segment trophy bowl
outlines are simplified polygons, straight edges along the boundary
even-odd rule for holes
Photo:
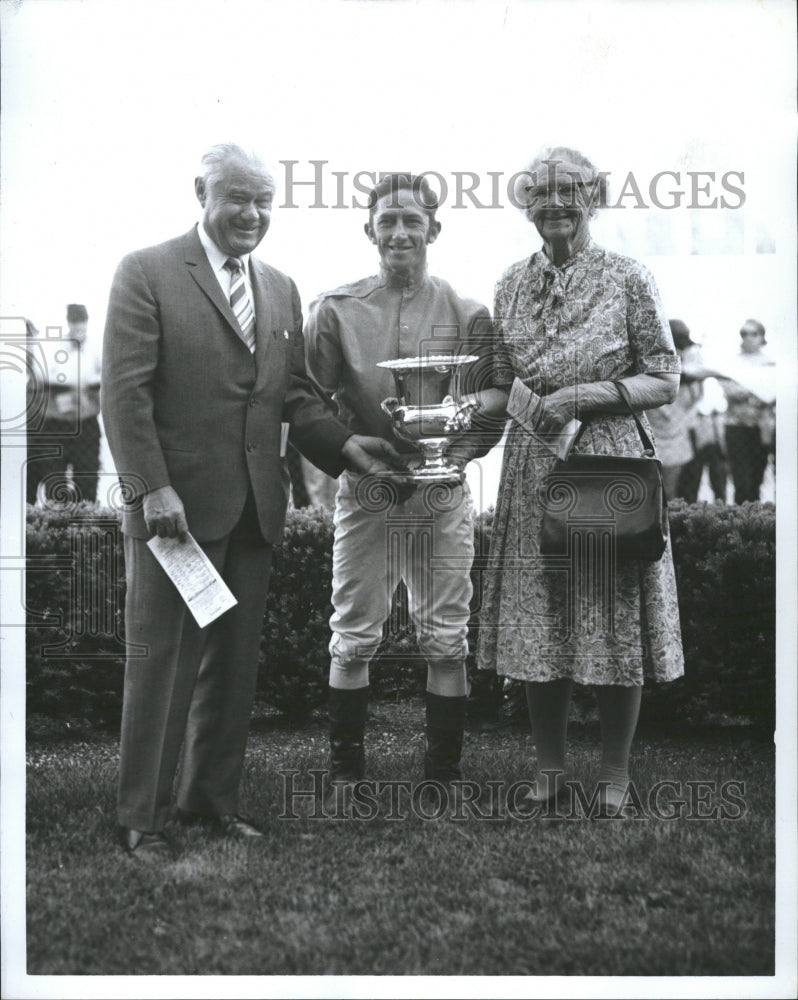
[[[450,439],[468,428],[474,403],[462,400],[460,387],[461,375],[464,366],[479,359],[473,355],[435,355],[380,362],[376,366],[392,371],[395,380],[396,396],[382,400],[381,407],[391,419],[393,430],[397,437],[417,447],[423,456],[422,464],[410,473],[410,479],[420,483],[458,482],[463,478],[459,467],[446,461],[444,451]]]

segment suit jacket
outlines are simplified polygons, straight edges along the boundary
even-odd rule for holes
[[[282,534],[287,503],[289,477],[280,453],[282,421],[291,423],[291,440],[310,461],[334,477],[342,471],[341,448],[351,433],[338,421],[305,370],[300,298],[292,279],[251,256],[250,261],[256,320],[256,348],[254,356],[241,340],[234,314],[211,268],[195,227],[186,235],[125,256],[116,271],[110,295],[103,347],[102,408],[105,429],[126,502],[122,529],[135,537],[149,538],[141,510],[143,494],[171,484],[184,504],[189,531],[201,542],[225,536],[239,520],[251,483],[263,537],[274,545]]]

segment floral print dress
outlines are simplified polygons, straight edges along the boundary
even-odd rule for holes
[[[584,684],[643,685],[644,677],[666,682],[683,674],[683,657],[675,579],[670,540],[660,562],[618,562],[613,571],[587,555],[541,556],[537,543],[542,514],[539,487],[557,459],[513,420],[505,446],[502,474],[493,525],[488,570],[485,574],[477,656],[478,667],[517,679],[543,682],[567,677]],[[652,275],[637,262],[589,242],[562,266],[556,268],[542,251],[509,267],[496,286],[495,321],[499,339],[494,384],[508,387],[516,376],[540,396],[572,384],[610,380],[640,373],[680,372],[680,364]],[[631,414],[590,416],[575,449],[578,453],[640,455],[643,447]]]

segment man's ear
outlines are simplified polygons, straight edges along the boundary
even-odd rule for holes
[[[376,235],[374,231],[370,222],[365,224],[364,225],[364,230],[370,242],[377,245],[377,240]]]
[[[204,179],[203,177],[196,177],[194,183],[195,193],[202,207],[205,208],[206,196],[206,191]]]
[[[442,227],[440,222],[436,220],[430,226],[427,238],[427,244],[433,243],[437,238],[440,233]]]

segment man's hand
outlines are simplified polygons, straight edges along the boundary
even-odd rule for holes
[[[472,443],[464,436],[453,441],[445,451],[445,459],[460,470],[461,480],[461,484],[465,479],[465,474],[468,463],[474,458],[475,450]]]
[[[374,485],[380,481],[381,474],[385,474],[384,479],[395,496],[397,502],[401,503],[410,498],[416,490],[417,484],[407,475],[408,469],[407,461],[387,440],[377,437],[354,435],[346,441],[342,451],[342,456],[348,467],[357,472],[369,475],[374,481]]]
[[[406,462],[390,443],[382,438],[359,435],[353,435],[345,442],[341,453],[346,466],[354,471],[362,473],[373,473],[399,471],[406,471]]]
[[[149,493],[143,499],[143,515],[148,529],[160,537],[178,537],[181,542],[187,538],[188,527],[182,502],[172,486],[164,486]]]

